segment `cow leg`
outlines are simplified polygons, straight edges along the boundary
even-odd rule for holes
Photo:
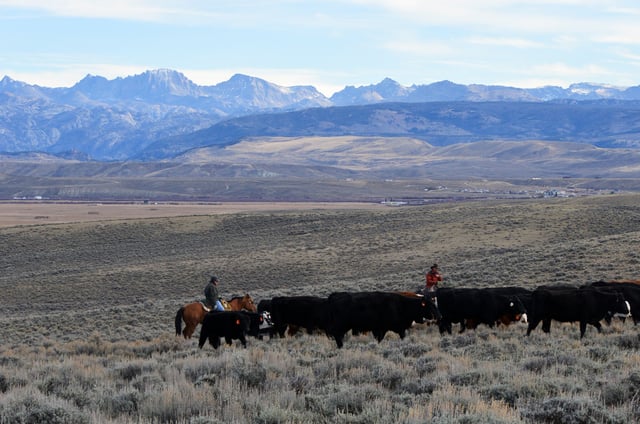
[[[587,322],[585,321],[581,321],[580,324],[580,336],[581,340],[583,338],[586,331]]]
[[[602,329],[602,326],[599,321],[594,321],[596,322],[588,323],[590,324],[596,328],[599,333],[601,333]]]
[[[281,339],[285,337],[285,332],[288,326],[279,324],[278,325],[274,325],[274,329],[277,333]]]
[[[243,347],[246,348],[247,344],[246,337],[245,338],[244,334],[241,334],[239,338],[239,339],[241,342]]]
[[[537,327],[540,321],[541,320],[535,319],[533,319],[529,321],[529,322],[526,335],[529,336],[532,331]]]
[[[227,345],[232,345],[233,341],[231,336],[225,336],[225,341]]]
[[[542,330],[546,333],[550,333],[551,323],[551,319],[544,319],[543,321]]]
[[[293,336],[295,335],[300,331],[300,327],[297,325],[288,324],[287,326],[287,330],[286,334],[292,337]]]
[[[211,345],[217,350],[220,345],[220,340],[219,336],[209,336],[209,340]]]
[[[206,342],[208,337],[203,333],[205,332],[201,332],[198,345],[201,350],[202,348]]]
[[[466,319],[465,322],[464,327],[472,330],[476,328],[477,326],[477,325],[473,319]],[[461,332],[465,330],[462,329],[462,323],[461,326]]]
[[[452,324],[448,320],[442,319],[438,324],[439,330],[441,335],[445,333],[446,332],[451,335],[452,333]]]
[[[340,333],[342,334],[334,334],[333,336],[336,342],[338,348],[342,348],[343,347],[343,343],[344,333]]]

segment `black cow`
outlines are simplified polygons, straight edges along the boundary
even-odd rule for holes
[[[401,338],[405,337],[407,329],[411,327],[414,322],[422,323],[427,319],[440,319],[440,314],[437,308],[431,300],[425,297],[419,298],[409,297],[398,293],[386,292],[337,292],[331,294],[327,299],[327,318],[326,331],[329,336],[334,338],[338,348],[342,348],[344,335],[350,330],[355,334],[366,332],[372,332],[377,341],[381,342],[388,331],[392,331],[398,334]]]
[[[593,325],[600,333],[601,329],[600,321],[617,313],[627,314],[630,312],[624,296],[620,293],[586,287],[582,288],[554,289],[539,287],[532,292],[532,305],[529,315],[528,336],[542,320],[542,328],[545,333],[549,333],[552,320],[563,322],[580,322],[580,337],[584,338],[587,324]]]
[[[519,320],[526,312],[526,308],[518,296],[514,294],[507,294],[508,289],[504,288],[504,293],[498,289],[486,288],[440,288],[437,293],[437,301],[442,317],[439,323],[440,334],[452,333],[452,323],[460,323],[460,333],[464,332],[468,325],[472,330],[480,324],[484,324],[492,328],[499,322],[510,322]]]
[[[289,334],[294,335],[298,328],[304,328],[309,335],[315,330],[324,330],[326,318],[326,298],[311,296],[279,296],[271,299],[271,320],[273,324],[273,330],[282,338],[289,326]]]
[[[271,299],[263,299],[258,302],[257,308],[257,312],[260,313],[267,312],[271,313]]]
[[[216,349],[220,346],[220,337],[224,337],[227,344],[231,346],[233,338],[239,340],[245,348],[246,346],[246,336],[252,332],[252,319],[250,313],[243,311],[225,311],[221,312],[213,311],[206,314],[202,323],[199,340],[199,348],[202,348],[208,339],[210,344]]]
[[[631,316],[635,326],[640,320],[640,285],[635,283],[599,281],[590,284],[589,286],[604,290],[612,291],[621,293],[629,304]],[[623,321],[628,315],[620,314],[620,317]]]
[[[249,330],[246,335],[259,338],[264,324],[264,318],[263,314],[243,310],[238,312],[240,312],[250,318],[250,326]]]
[[[532,296],[532,290],[526,288],[515,286],[508,286],[504,287],[491,287],[484,289],[490,292],[502,295],[511,296],[516,296],[524,308],[525,312],[520,315],[513,315],[510,311],[500,316],[496,322],[496,326],[502,324],[507,326],[513,322],[519,322],[528,323],[528,318],[527,311],[531,308]],[[468,329],[470,328],[467,324]]]

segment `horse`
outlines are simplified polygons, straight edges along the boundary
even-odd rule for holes
[[[208,311],[202,302],[196,301],[182,306],[177,312],[175,318],[175,328],[177,336],[183,335],[185,339],[191,338],[198,324],[202,323],[205,316]],[[226,310],[240,311],[241,310],[247,310],[251,312],[257,312],[257,308],[253,300],[249,294],[242,296],[238,296],[226,301],[221,301]],[[182,320],[185,324],[184,331],[182,328]]]
[[[242,310],[246,310],[250,312],[257,312],[257,307],[253,300],[249,294],[245,294],[244,296],[238,296],[234,297],[226,301],[229,306],[229,310],[239,311]]]

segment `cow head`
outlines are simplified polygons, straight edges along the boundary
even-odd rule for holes
[[[263,324],[266,326],[271,326],[273,325],[271,317],[271,315],[268,311],[264,311],[261,313],[263,320]]]
[[[631,308],[629,302],[625,300],[625,299],[622,293],[616,293],[615,302],[611,306],[609,313],[610,318],[614,316],[625,318],[631,316]]]
[[[507,302],[508,300],[508,311],[509,311],[508,315],[511,317],[512,321],[520,321],[526,323],[528,322],[527,312],[525,307],[521,300],[516,296],[509,296]]]

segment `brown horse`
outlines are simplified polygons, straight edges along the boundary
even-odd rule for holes
[[[198,301],[183,305],[176,313],[175,322],[176,335],[183,335],[185,339],[191,338],[198,324],[202,323],[207,311],[202,303]],[[226,301],[222,301],[223,305],[226,309],[236,311],[245,310],[253,312],[257,312],[257,308],[253,300],[248,293],[243,296],[238,296]],[[185,327],[182,331],[182,321],[185,321]]]

